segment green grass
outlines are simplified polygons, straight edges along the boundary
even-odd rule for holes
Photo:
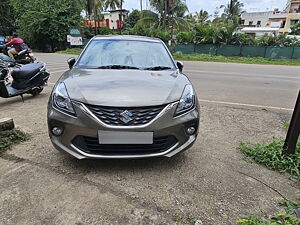
[[[279,205],[283,206],[285,208],[284,212],[281,212],[276,215],[266,219],[262,219],[255,217],[248,217],[237,220],[238,225],[299,225],[300,223],[300,218],[297,218],[295,213],[295,209],[300,207],[299,203],[296,202],[283,200],[284,201],[279,201]]]
[[[218,56],[202,54],[182,54],[181,52],[177,52],[173,55],[175,60],[188,61],[196,61],[217,62],[236,63],[253,64],[274,65],[283,65],[296,66],[300,66],[300,60],[284,59],[273,59],[258,57],[230,57]],[[71,49],[67,49],[63,51],[59,51],[56,53],[78,55],[81,53],[82,49],[78,48],[73,48]]]
[[[55,53],[66,54],[79,55],[81,53],[82,49],[80,48],[70,48],[72,49],[67,49],[62,51],[58,51]]]
[[[25,141],[29,139],[29,136],[23,132],[17,129],[13,129],[13,130],[4,131],[0,131],[0,154],[4,152],[4,151],[8,149],[14,144],[19,143]]]
[[[300,181],[300,139],[297,145],[296,154],[292,155],[283,154],[284,139],[277,139],[273,138],[269,143],[265,144],[258,144],[254,145],[247,143],[241,143],[239,148],[246,156],[250,160],[260,164],[264,165],[269,168],[280,172],[281,173],[289,173],[291,176]]]
[[[274,65],[281,65],[296,66],[300,66],[300,60],[292,59],[273,59],[258,57],[228,57],[211,55],[201,54],[183,54],[179,52],[178,52],[174,54],[174,58],[177,60],[186,61],[195,61],[216,62],[234,63],[253,64]]]

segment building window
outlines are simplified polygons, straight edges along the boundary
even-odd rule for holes
[[[253,25],[253,21],[249,21],[249,26],[252,26]]]
[[[241,20],[241,25],[244,25],[245,24],[245,20]]]
[[[257,21],[257,27],[261,27],[261,21]]]
[[[286,23],[286,21],[283,21],[281,27],[282,28],[284,28]]]
[[[291,20],[291,25],[294,25],[299,22],[299,19],[295,19]]]

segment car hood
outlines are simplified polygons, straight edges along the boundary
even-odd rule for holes
[[[60,81],[64,82],[67,88],[68,93],[71,99],[89,104],[107,106],[128,107],[161,105],[173,102],[179,100],[186,85],[190,83],[186,76],[176,71],[154,71],[132,70],[114,70],[92,69],[80,69],[74,68],[64,73]]]

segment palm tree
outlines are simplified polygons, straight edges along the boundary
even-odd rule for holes
[[[171,10],[169,10],[169,14],[171,14],[177,17],[184,17],[185,13],[187,13],[189,11],[185,0],[175,0],[175,4]]]
[[[83,6],[90,21],[93,16],[95,23],[95,36],[97,33],[97,26],[96,22],[99,14],[97,13],[103,11],[104,4],[104,0],[80,0],[80,2]]]
[[[238,20],[240,16],[244,11],[243,10],[244,4],[242,3],[238,0],[230,0],[226,6],[224,5],[223,5],[219,8],[224,8],[224,12],[222,16],[223,18],[224,16],[227,21],[232,21],[234,23],[238,22]]]
[[[188,10],[185,0],[172,0],[176,3],[174,5],[170,5],[171,1],[169,0],[150,0],[150,4],[153,9],[154,9],[155,13],[147,12],[143,15],[142,13],[142,18],[147,21],[151,21],[151,22],[155,20],[155,18],[158,18],[157,25],[156,27],[165,29],[170,25],[178,27],[180,26],[184,28],[187,25],[185,20],[183,18],[184,15]],[[151,17],[148,16],[151,15]]]
[[[89,18],[91,18],[91,16],[95,14],[95,11],[102,11],[103,9],[104,4],[104,0],[85,0],[81,1],[86,12]]]
[[[196,21],[196,23],[203,24],[205,24],[209,18],[210,16],[208,12],[202,9],[198,12],[196,12],[196,15],[194,17]]]
[[[109,8],[112,10],[117,10],[115,9],[120,8],[121,4],[121,0],[105,0],[104,4],[104,8],[107,10]],[[124,0],[122,0],[123,3]]]

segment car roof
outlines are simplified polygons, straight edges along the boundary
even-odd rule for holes
[[[142,36],[126,35],[105,35],[101,36],[96,36],[92,39],[95,40],[122,40],[139,41],[158,42],[163,42],[160,39],[156,38]]]

